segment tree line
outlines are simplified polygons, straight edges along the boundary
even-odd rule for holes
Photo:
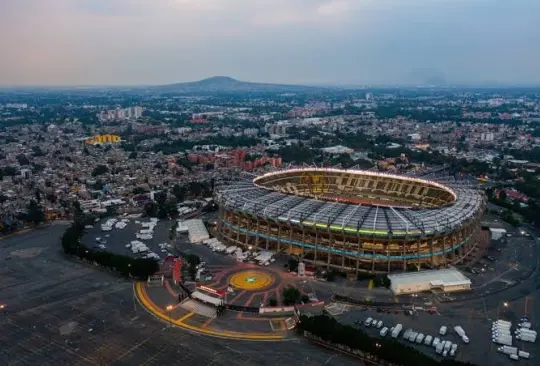
[[[519,214],[525,221],[530,223],[537,228],[540,229],[540,222],[538,214],[538,205],[534,199],[530,199],[526,206],[522,207],[518,202],[512,202],[507,198],[505,193],[501,192],[498,197],[496,196],[493,188],[491,188],[486,190],[486,194],[490,202],[506,209],[500,214],[502,219],[517,227],[521,222],[513,216],[513,212]]]
[[[347,347],[354,351],[360,351],[364,357],[374,360],[379,360],[378,364],[410,365],[421,366],[434,366],[438,365],[459,366],[474,365],[472,364],[449,359],[439,361],[413,348],[403,344],[392,338],[385,338],[371,337],[361,330],[348,325],[343,325],[330,316],[324,314],[317,316],[309,316],[301,315],[297,330],[303,334],[307,332],[311,335],[325,342],[329,342],[338,348]]]

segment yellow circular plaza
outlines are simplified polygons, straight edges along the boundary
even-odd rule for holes
[[[242,271],[231,276],[229,280],[229,284],[238,289],[246,290],[250,291],[262,289],[269,286],[273,283],[273,277],[269,274],[259,271]]]

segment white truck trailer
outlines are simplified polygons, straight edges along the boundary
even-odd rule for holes
[[[493,342],[499,344],[509,346],[513,345],[512,344],[512,338],[510,337],[495,337],[497,338],[493,338]]]
[[[518,334],[517,336],[516,334],[516,339],[527,342],[534,343],[535,343],[536,339],[536,335],[532,334]]]
[[[397,324],[394,328],[391,334],[392,338],[397,338],[399,335],[402,329],[402,324]]]
[[[454,327],[455,332],[460,336],[458,337],[462,337],[467,334],[465,333],[464,329],[460,326],[459,325]]]
[[[498,348],[498,351],[508,355],[513,354],[518,354],[518,350],[517,347],[513,347],[504,345],[504,346]]]

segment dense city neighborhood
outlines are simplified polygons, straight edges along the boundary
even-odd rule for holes
[[[23,329],[59,322],[60,336],[48,328],[49,349],[57,349],[54,336],[66,343],[65,350],[90,349],[77,314],[67,323],[56,314],[39,321],[24,314],[38,306],[34,297],[10,302],[10,296],[34,291],[28,278],[35,267],[48,274],[38,299],[65,297],[58,282],[77,273],[84,273],[70,289],[73,297],[97,304],[86,332],[116,339],[113,344],[82,362],[112,364],[121,353],[133,364],[137,356],[128,347],[147,333],[129,328],[139,326],[155,333],[159,323],[203,337],[246,342],[239,354],[253,348],[251,341],[295,341],[283,344],[285,365],[300,359],[318,364],[363,362],[384,365],[503,365],[509,359],[526,363],[536,353],[531,286],[538,278],[538,206],[540,202],[540,94],[536,89],[408,88],[330,88],[248,83],[217,76],[198,82],[147,88],[82,88],[68,92],[61,90],[3,90],[0,95],[0,244],[6,266],[5,292],[0,307],[12,326],[10,336],[26,337]],[[186,347],[180,359],[197,364],[227,363],[228,345],[218,340]],[[90,289],[98,276],[109,287],[107,276],[118,276],[112,294],[106,298]],[[167,352],[144,350],[146,359],[168,357],[172,340],[156,340]],[[108,304],[119,303],[125,316],[111,319]],[[81,307],[64,299],[58,312],[69,313]],[[262,354],[240,357],[237,362],[258,363]],[[35,354],[35,363],[55,358],[44,351]],[[11,348],[2,357],[22,357],[18,349]],[[269,364],[280,364],[278,355],[271,352]],[[483,336],[491,323],[492,340]],[[141,306],[151,315],[139,319]],[[32,263],[21,273],[23,259]],[[220,350],[209,356],[205,347]],[[516,326],[515,340],[509,329]]]
[[[540,101],[537,94],[529,90],[488,91],[484,90],[434,91],[428,89],[359,91],[333,90],[329,93],[308,88],[301,93],[267,93],[255,98],[243,98],[226,92],[209,95],[147,96],[140,90],[91,90],[72,93],[65,102],[61,92],[3,93],[0,100],[1,141],[0,160],[2,223],[1,232],[6,234],[32,222],[32,210],[43,210],[43,221],[69,216],[71,204],[77,199],[85,210],[100,212],[140,212],[158,197],[164,199],[169,215],[185,200],[211,197],[215,182],[232,179],[240,173],[304,165],[351,168],[356,167],[378,171],[408,173],[445,165],[454,166],[454,173],[470,174],[483,183],[496,188],[493,198],[509,205],[535,205],[540,196],[537,174],[540,166]]]

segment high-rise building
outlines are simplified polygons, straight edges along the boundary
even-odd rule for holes
[[[118,121],[122,121],[128,119],[137,119],[142,117],[143,112],[143,108],[139,106],[134,106],[123,109],[125,108],[103,111],[97,115],[101,122]]]
[[[138,106],[134,106],[126,109],[128,116],[127,118],[136,119],[142,117],[143,109],[142,107]]]
[[[116,112],[116,119],[118,120],[122,120],[126,119],[126,116],[125,109],[117,109]]]

